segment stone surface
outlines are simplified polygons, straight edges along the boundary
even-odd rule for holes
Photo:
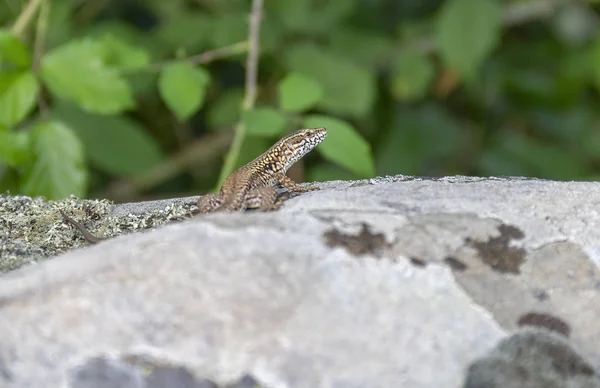
[[[104,237],[151,229],[184,217],[191,214],[196,202],[195,198],[185,198],[147,203],[114,206],[105,200],[79,200],[73,197],[58,201],[46,201],[42,198],[0,195],[0,274],[31,264],[39,263],[49,258],[87,244],[80,235],[74,232],[71,226],[63,221],[59,208],[73,218],[79,220],[94,233]]]
[[[509,369],[519,371],[505,345],[507,337],[531,349],[531,355],[545,348],[522,333],[532,325],[552,330],[575,365],[584,365],[573,373],[559,375],[575,387],[599,387],[600,353],[600,273],[600,184],[588,182],[554,182],[539,180],[453,177],[427,180],[400,176],[353,182],[328,182],[321,189],[289,200],[278,213],[211,214],[140,233],[131,233],[6,273],[0,279],[0,387],[163,387],[249,387],[257,384],[263,387],[462,387],[466,382],[471,387]],[[117,205],[108,211],[114,221],[163,211],[174,201],[156,203]],[[58,221],[47,224],[48,234],[60,228],[64,234],[52,234],[77,246],[86,245],[76,232]],[[487,368],[491,360],[505,360],[504,368]],[[549,371],[533,368],[526,373],[553,376]]]
[[[535,388],[539,387],[550,388],[596,388],[600,386],[600,378],[595,372],[592,366],[576,352],[565,338],[560,335],[538,329],[532,330],[528,328],[500,342],[498,346],[483,357],[475,362],[470,366],[464,388]]]

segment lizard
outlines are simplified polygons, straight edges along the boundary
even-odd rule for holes
[[[225,179],[218,194],[208,194],[201,197],[198,201],[198,208],[201,213],[207,213],[217,211],[233,211],[254,208],[264,211],[277,210],[283,201],[277,200],[277,191],[274,185],[279,184],[293,192],[305,192],[318,189],[318,186],[299,186],[286,175],[287,170],[324,140],[327,134],[326,127],[301,129],[282,138],[266,151],[255,159],[235,171]]]
[[[60,209],[58,209],[64,221],[70,223],[78,229],[82,234],[88,243],[95,244],[105,239],[104,237],[100,237],[96,236],[91,233],[80,223],[76,221],[72,218],[68,216]]]
[[[236,170],[226,178],[221,186],[218,194],[207,194],[199,198],[197,204],[199,214],[221,211],[241,211],[247,209],[258,209],[262,211],[268,211],[277,210],[283,202],[275,186],[279,184],[293,192],[305,192],[319,189],[317,185],[307,186],[300,186],[286,175],[287,170],[324,140],[327,135],[326,127],[318,128],[303,128],[282,138],[266,151],[250,162]],[[61,210],[59,210],[64,221],[73,225],[81,232],[88,243],[95,244],[105,239],[93,235],[80,223],[68,216]]]

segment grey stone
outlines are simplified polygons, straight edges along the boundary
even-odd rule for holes
[[[211,214],[168,225],[168,221],[190,211],[194,199],[95,207],[98,217],[87,224],[105,236],[124,234],[89,247],[73,229],[50,212],[35,232],[66,253],[38,260],[0,276],[0,387],[63,387],[92,359],[110,360],[109,376],[143,376],[141,382],[180,381],[183,386],[210,384],[225,387],[244,384],[248,375],[261,387],[353,388],[358,387],[462,387],[472,364],[513,333],[535,325],[556,331],[593,373],[600,369],[600,274],[600,184],[589,182],[556,182],[532,179],[451,177],[432,179],[398,176],[351,182],[330,182],[319,185],[323,188],[288,200],[280,211],[271,213]],[[143,367],[128,361],[133,358],[154,359],[155,380],[150,380]],[[21,200],[24,214],[35,214],[44,202]],[[46,206],[70,205],[74,213],[83,207],[75,199]],[[498,372],[511,366],[497,362]]]
[[[560,336],[544,330],[527,330],[515,334],[499,343],[497,347],[470,366],[464,388],[600,388],[600,377],[594,370],[572,347],[567,340]]]
[[[107,359],[103,357],[94,357],[82,365],[76,367],[71,370],[69,374],[69,387],[74,388],[143,388],[143,377],[136,371],[122,363]]]

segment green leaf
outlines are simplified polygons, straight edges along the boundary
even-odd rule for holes
[[[61,103],[53,106],[52,117],[65,123],[75,132],[85,147],[86,155],[94,166],[107,173],[123,177],[134,177],[149,170],[161,161],[164,155],[154,138],[149,135],[147,131],[135,121],[127,117],[121,116],[106,116],[89,114],[69,104]]]
[[[41,65],[41,75],[52,93],[64,99],[75,102],[84,110],[91,113],[104,114],[117,114],[135,106],[130,88],[127,82],[120,76],[116,70],[107,66],[104,48],[101,42],[86,38],[81,40],[71,42],[56,48],[45,55]]]
[[[328,160],[344,167],[358,176],[364,178],[373,176],[375,172],[374,161],[369,143],[347,122],[332,117],[321,115],[311,115],[304,118],[304,126],[308,128],[325,127],[328,133],[325,141],[317,147],[317,150]]]
[[[0,65],[5,62],[12,64],[18,68],[25,69],[30,67],[31,65],[32,58],[25,45],[14,36],[8,30],[0,30]]]
[[[322,97],[324,93],[323,89],[320,84],[311,77],[298,73],[292,72],[285,77],[279,84],[279,104],[282,109],[291,113],[300,113],[314,106]]]
[[[18,124],[32,111],[35,106],[39,91],[39,84],[33,73],[29,71],[5,71],[0,72],[0,124],[9,128]]]
[[[499,41],[501,30],[501,23],[502,11],[498,0],[453,0],[444,2],[440,13],[435,36],[441,56],[448,66],[453,68],[466,78],[470,78],[477,70],[482,62],[495,48]]]
[[[248,134],[257,136],[270,137],[281,134],[285,128],[286,120],[285,116],[273,108],[264,107],[262,108],[256,108],[251,111],[243,112],[243,121]]]
[[[43,121],[35,124],[31,129],[31,142],[35,158],[25,166],[22,178],[22,188],[23,194],[31,196],[43,196],[51,200],[57,200],[62,199],[72,194],[82,198],[85,194],[87,182],[87,171],[84,164],[84,157],[83,148],[77,137],[69,127],[59,121]]]
[[[19,131],[17,132],[0,132],[0,162],[14,167],[25,163],[31,159],[32,155],[30,147],[30,131]]]
[[[374,74],[362,67],[355,64],[340,56],[310,45],[298,45],[288,49],[286,53],[286,62],[289,69],[313,78],[322,86],[324,94],[316,106],[330,113],[338,115],[347,115],[360,119],[369,113],[374,103],[376,92],[376,83]]]
[[[210,75],[203,67],[194,67],[190,64],[186,62],[177,62],[165,66],[161,71],[158,83],[160,95],[167,105],[174,113],[180,121],[184,121],[191,117],[203,104],[207,88],[210,81]]]
[[[150,61],[150,56],[145,50],[132,46],[124,41],[110,34],[106,34],[100,40],[104,47],[104,56],[106,65],[117,67],[121,69],[133,70],[143,68],[149,65]]]
[[[398,57],[394,66],[391,78],[391,90],[394,97],[400,101],[408,101],[417,100],[424,97],[426,94],[430,83],[433,79],[435,75],[434,67],[426,55],[419,51],[415,50],[403,51]]]

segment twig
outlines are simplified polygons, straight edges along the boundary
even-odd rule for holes
[[[258,62],[260,52],[259,45],[260,26],[262,17],[263,0],[253,0],[252,8],[249,20],[249,48],[246,68],[245,97],[243,103],[243,109],[246,111],[253,109],[256,99],[257,92]]]
[[[148,70],[154,72],[159,71],[166,65],[178,61],[184,61],[193,64],[205,64],[221,58],[230,57],[237,54],[242,54],[248,50],[248,41],[243,41],[227,46],[204,52],[200,54],[183,59],[171,60],[154,63],[149,66]]]
[[[44,50],[47,27],[50,8],[50,0],[42,0],[40,11],[38,17],[34,46],[34,59],[33,68],[36,73],[39,68]],[[43,94],[43,90],[40,90],[38,98],[38,106],[42,116],[47,116],[48,108]]]
[[[29,24],[40,5],[42,0],[31,0],[23,10],[11,28],[11,32],[16,36],[22,38],[22,33],[23,35],[25,29]]]
[[[253,110],[257,95],[258,61],[260,51],[259,44],[260,27],[262,15],[263,0],[253,0],[249,21],[248,53],[246,67],[245,94],[242,106],[243,112]],[[221,171],[217,186],[212,190],[217,192],[224,180],[233,170],[238,160],[245,134],[246,127],[241,119],[236,126],[233,140],[229,151],[226,155],[224,165]]]

